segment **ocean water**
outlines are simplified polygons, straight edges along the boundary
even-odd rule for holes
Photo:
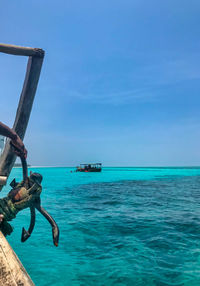
[[[120,286],[124,285],[137,286],[147,285],[151,286],[182,285],[189,286],[200,285],[200,168],[103,168],[102,173],[71,173],[71,168],[31,168],[31,170],[43,174],[42,204],[54,218],[60,227],[60,238],[59,247],[54,247],[52,240],[51,228],[45,219],[38,213],[34,232],[27,242],[21,244],[20,239],[22,227],[28,228],[30,217],[28,210],[21,212],[13,222],[14,231],[8,239],[36,285],[41,286],[53,285],[57,286],[72,285]],[[21,169],[13,169],[10,179],[15,178],[22,179]],[[10,187],[6,187],[0,196],[5,196]]]

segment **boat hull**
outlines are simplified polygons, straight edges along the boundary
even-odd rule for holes
[[[95,169],[97,170],[92,169],[88,170],[82,169],[78,169],[80,170],[76,170],[76,172],[101,172],[101,169]]]

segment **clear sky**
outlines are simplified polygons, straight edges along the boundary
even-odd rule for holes
[[[25,140],[29,154],[28,161],[34,165],[72,166],[87,162],[101,162],[106,166],[149,166],[200,165],[200,16],[200,0],[169,0],[165,1],[157,0],[85,0],[29,1],[21,0],[19,1],[1,1],[0,18],[0,42],[12,44],[43,48],[46,52],[43,68]],[[1,121],[12,125],[24,77],[27,58],[0,54],[0,67]]]

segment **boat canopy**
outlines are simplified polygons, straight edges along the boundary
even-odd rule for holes
[[[83,167],[87,166],[100,168],[102,164],[103,163],[86,163],[88,164],[84,163],[86,164],[80,164],[81,167]]]

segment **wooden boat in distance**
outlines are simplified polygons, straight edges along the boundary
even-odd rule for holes
[[[101,172],[102,168],[102,164],[100,163],[95,163],[91,164],[79,164],[81,165],[76,168],[76,172]]]

